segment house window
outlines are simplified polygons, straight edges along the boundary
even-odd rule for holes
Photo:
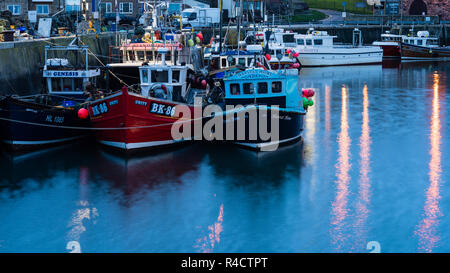
[[[260,94],[267,94],[268,92],[268,84],[265,82],[259,82],[257,86],[257,92]]]
[[[119,12],[125,14],[129,14],[133,13],[133,4],[130,2],[122,2],[121,4],[120,2],[119,8]]]
[[[282,83],[278,81],[274,81],[276,82],[272,82],[272,93],[281,93],[282,91]]]
[[[240,95],[240,85],[238,84],[230,84],[230,91],[232,95]]]
[[[243,93],[246,94],[253,94],[254,92],[254,87],[253,83],[244,83],[243,86]]]
[[[101,3],[100,6],[100,11],[103,13],[112,13],[112,3],[107,2],[105,3]]]
[[[36,10],[38,15],[48,15],[49,13],[49,5],[36,5]]]
[[[21,13],[21,6],[19,5],[9,5],[7,6],[8,10],[13,14],[11,15],[20,15]]]

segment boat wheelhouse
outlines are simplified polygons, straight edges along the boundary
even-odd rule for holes
[[[386,33],[381,34],[381,41],[375,41],[371,44],[375,46],[380,46],[383,50],[383,58],[399,58],[401,57],[401,53],[400,44],[402,40],[403,35],[395,34],[393,34],[388,31],[386,31]]]
[[[150,96],[174,101],[183,102],[187,91],[188,85],[187,80],[189,72],[193,74],[193,70],[192,65],[175,65],[167,64],[163,61],[161,64],[151,65],[146,64],[139,68],[140,74],[140,83],[141,95],[146,96],[144,97]],[[163,55],[168,51],[160,48],[159,52]]]
[[[325,31],[315,31],[314,29],[310,28],[306,34],[299,34],[295,35],[297,45],[294,50],[300,54],[298,58],[302,66],[323,66],[346,65],[382,63],[383,50],[378,46],[363,46],[361,32],[358,28],[353,30],[353,41],[352,45],[335,45],[333,40],[337,36],[331,36]]]
[[[69,98],[74,98],[83,100],[87,97],[84,92],[87,85],[96,86],[97,84],[97,79],[101,74],[100,67],[89,67],[89,50],[88,46],[80,46],[71,44],[68,46],[46,46],[44,55],[45,57],[45,64],[43,70],[43,77],[45,81],[47,91],[49,95],[62,96]],[[53,54],[57,56],[62,54],[67,55],[73,52],[73,59],[80,63],[72,64],[67,58],[51,58]]]

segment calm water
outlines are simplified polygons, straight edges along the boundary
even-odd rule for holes
[[[1,159],[0,198],[0,252],[68,252],[67,245],[78,241],[82,252],[367,252],[368,241],[378,241],[382,252],[450,252],[450,163],[448,149],[449,118],[447,106],[450,102],[450,63],[396,63],[382,66],[361,66],[311,69],[302,69],[301,86],[317,88],[315,103],[307,115],[303,143],[283,148],[276,152],[259,154],[232,146],[194,145],[168,152],[126,159],[98,148],[76,145],[27,156]]]

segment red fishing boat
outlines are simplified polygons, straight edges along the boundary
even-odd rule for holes
[[[140,66],[140,90],[130,90],[124,86],[121,90],[103,98],[92,102],[89,106],[89,111],[91,119],[91,126],[95,128],[97,140],[105,145],[127,151],[139,149],[165,146],[175,144],[186,140],[176,140],[172,138],[171,129],[173,124],[182,118],[187,122],[191,122],[191,117],[177,117],[176,108],[181,105],[188,107],[194,114],[194,97],[203,90],[189,88],[187,79],[193,77],[194,73],[190,65],[166,65],[164,61],[160,64]],[[161,50],[162,58],[164,60],[164,50]]]
[[[400,58],[401,56],[401,49],[400,45],[403,36],[398,34],[393,34],[388,31],[385,32],[387,33],[381,34],[381,41],[374,41],[372,45],[376,46],[380,46],[383,50],[383,58]]]

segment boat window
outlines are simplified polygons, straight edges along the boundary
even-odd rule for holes
[[[180,81],[180,71],[178,70],[173,70],[172,73],[172,83],[179,83]]]
[[[62,91],[70,91],[74,90],[73,82],[71,78],[66,78],[62,80],[63,87]]]
[[[165,55],[165,59],[166,61],[170,61],[171,59],[171,53],[169,50]]]
[[[243,93],[246,94],[253,94],[254,92],[254,87],[253,83],[244,83],[243,86]]]
[[[134,61],[135,59],[134,51],[128,51],[128,58],[130,61]]]
[[[153,59],[153,51],[146,51],[146,60],[148,61],[152,61]]]
[[[147,69],[143,69],[145,70],[142,70],[142,83],[148,83],[148,73]]]
[[[232,95],[240,95],[240,85],[238,84],[230,84],[230,91]]]
[[[168,71],[166,70],[159,71],[153,70],[151,72],[151,82],[163,82],[167,83],[168,81]]]
[[[283,35],[283,43],[293,43],[295,42],[294,38],[294,34],[290,34],[288,35]]]
[[[146,60],[144,59],[145,55],[144,57],[144,51],[137,51],[137,56],[138,60],[142,61]]]
[[[245,66],[246,64],[246,59],[244,58],[239,58],[239,65]]]
[[[297,44],[300,45],[304,45],[304,39],[297,39]]]
[[[422,45],[423,44],[423,40],[417,40],[417,45]]]
[[[259,82],[257,88],[257,92],[260,94],[267,94],[268,92],[268,84],[265,82]]]
[[[226,58],[222,58],[221,61],[221,67],[223,68],[227,67],[227,62]]]
[[[282,85],[280,81],[274,81],[276,82],[272,82],[272,87],[271,85],[272,93],[281,93],[282,91]]]
[[[427,40],[427,45],[437,45],[437,40],[433,40],[429,39],[431,40]]]
[[[312,45],[312,40],[310,39],[306,39],[306,45]]]
[[[275,55],[274,50],[269,50],[269,54],[272,55],[274,55],[274,53]]]
[[[233,58],[231,62],[232,63],[228,65],[232,66],[236,65],[236,58]]]
[[[323,40],[321,39],[315,39],[314,41],[314,45],[323,45]]]
[[[253,58],[248,58],[247,61],[247,67],[250,67],[253,60]]]

